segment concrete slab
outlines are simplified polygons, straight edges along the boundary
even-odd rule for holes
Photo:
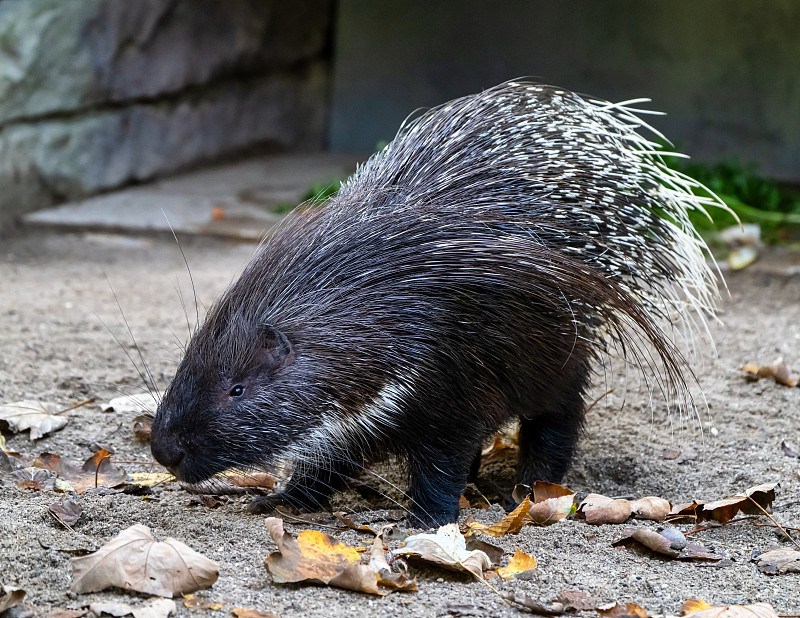
[[[314,186],[323,186],[345,177],[355,170],[356,158],[349,155],[316,153],[263,156],[195,171],[152,183],[109,193],[29,214],[23,219],[27,225],[89,230],[140,232],[169,232],[171,226],[176,232],[229,237],[245,240],[257,240],[292,208],[303,200]]]

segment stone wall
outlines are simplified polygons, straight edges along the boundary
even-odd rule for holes
[[[504,0],[498,3],[481,0],[338,0],[335,70],[330,148],[347,152],[372,152],[379,141],[392,138],[403,119],[416,108],[432,106],[524,75],[577,91],[617,101],[641,97],[652,98],[651,108],[668,114],[646,118],[692,156],[712,161],[732,158],[757,165],[764,174],[800,183],[800,3],[795,0],[558,0]]]
[[[259,148],[321,149],[326,138],[333,0],[226,0],[1,0],[0,5],[0,227],[23,212],[168,174],[180,169]]]

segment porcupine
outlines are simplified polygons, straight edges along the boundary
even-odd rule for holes
[[[592,99],[553,87],[517,81],[451,101],[406,123],[392,142],[357,169],[325,206],[297,210],[264,242],[238,279],[226,289],[190,340],[183,359],[160,404],[152,428],[152,453],[181,480],[197,483],[229,468],[272,469],[290,462],[294,471],[282,492],[255,499],[250,509],[265,513],[281,503],[315,509],[367,463],[393,453],[407,462],[414,523],[430,525],[455,521],[468,476],[485,439],[510,419],[519,419],[519,482],[559,481],[568,469],[584,422],[586,392],[596,364],[612,346],[647,371],[658,360],[661,386],[673,398],[687,395],[687,365],[674,340],[675,317],[704,323],[718,296],[715,278],[704,258],[705,245],[688,220],[688,212],[715,202],[713,196],[699,197],[692,181],[664,165],[661,148],[638,133],[645,125],[630,106]]]

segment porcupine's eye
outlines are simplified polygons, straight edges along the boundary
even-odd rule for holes
[[[229,395],[232,397],[240,397],[243,395],[244,391],[244,387],[241,385],[236,385],[229,391]]]

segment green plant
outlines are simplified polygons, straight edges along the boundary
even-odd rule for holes
[[[671,168],[681,172],[703,184],[716,194],[739,218],[743,223],[757,223],[761,225],[762,237],[768,241],[778,240],[790,229],[800,230],[800,193],[757,174],[755,166],[744,165],[735,161],[727,161],[714,164],[696,163],[673,157],[665,157],[665,163]],[[702,231],[720,230],[737,223],[733,215],[720,209],[715,209],[711,214],[713,223],[700,213],[692,213],[691,218],[696,227]]]

